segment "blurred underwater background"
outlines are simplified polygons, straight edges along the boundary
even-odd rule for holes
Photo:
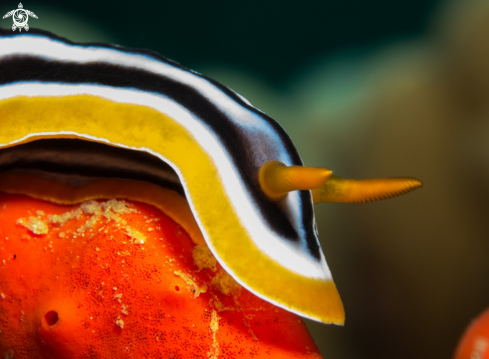
[[[424,181],[424,188],[402,197],[368,204],[321,204],[316,206],[316,217],[323,250],[345,306],[346,322],[344,328],[306,322],[325,359],[450,358],[464,329],[476,315],[489,306],[489,166],[489,0],[413,0],[406,2],[349,0],[345,1],[300,2],[151,1],[62,2],[30,0],[22,4],[40,17],[29,21],[30,27],[46,29],[74,41],[114,43],[129,47],[148,48],[231,87],[281,124],[292,138],[306,165],[331,168],[336,175],[349,178],[412,176]],[[17,2],[1,1],[0,14],[16,8]],[[0,27],[10,28],[11,19],[0,21]]]

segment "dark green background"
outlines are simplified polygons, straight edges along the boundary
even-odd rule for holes
[[[46,7],[72,13],[104,30],[115,38],[123,46],[150,48],[191,68],[212,64],[228,66],[249,72],[278,86],[300,68],[317,58],[355,48],[367,51],[373,46],[401,38],[412,38],[424,32],[440,0],[420,0],[398,1],[387,0],[307,1],[224,1],[220,0],[194,1],[117,1],[113,0],[73,2],[28,0],[23,3],[25,8],[35,12],[43,21],[42,10]],[[17,7],[17,1],[3,1],[0,5],[0,10],[8,11]],[[0,27],[11,27],[11,18],[0,21]],[[31,20],[28,25],[36,28],[36,20]]]

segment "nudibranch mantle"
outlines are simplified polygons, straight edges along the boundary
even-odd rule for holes
[[[322,279],[327,279],[331,277],[328,267],[310,261],[301,251],[300,247],[286,244],[268,233],[250,204],[250,199],[238,185],[239,179],[236,174],[236,170],[223,151],[221,146],[211,135],[205,127],[198,123],[193,115],[180,106],[176,106],[174,102],[168,99],[149,94],[124,90],[85,85],[33,84],[20,83],[9,86],[0,86],[0,99],[6,99],[24,96],[29,97],[44,96],[49,97],[74,96],[86,93],[115,102],[139,105],[151,107],[173,118],[177,118],[182,125],[189,129],[191,133],[208,153],[212,153],[216,163],[221,163],[223,169],[220,173],[220,179],[226,191],[232,199],[232,204],[237,203],[241,205],[233,205],[233,209],[237,212],[241,220],[251,236],[260,236],[260,242],[256,243],[259,248],[285,267],[301,275]],[[187,188],[185,179],[178,168],[171,160],[152,150],[143,146],[139,147],[131,147],[121,143],[110,142],[106,139],[72,131],[61,131],[57,132],[46,132],[32,133],[16,141],[10,143],[0,144],[0,148],[30,141],[34,139],[54,137],[71,137],[84,138],[90,141],[104,143],[118,147],[147,152],[164,161],[172,167],[178,175],[184,188]],[[299,207],[296,196],[289,195],[285,200],[290,202],[289,208],[293,210]],[[189,198],[189,202],[197,222],[201,222],[200,217],[191,200],[191,195],[186,193]],[[293,219],[301,217],[299,212],[288,216]]]
[[[263,194],[258,183],[258,172],[266,162],[279,161],[289,166],[303,164],[285,131],[274,121],[252,106],[239,95],[219,84],[151,52],[131,50],[105,45],[78,45],[41,31],[22,34],[0,31],[0,170],[10,169],[17,152],[31,143],[47,155],[41,159],[57,172],[67,163],[61,152],[54,158],[48,157],[58,145],[57,141],[70,141],[76,146],[83,140],[148,154],[161,160],[161,167],[167,166],[166,175],[146,173],[147,178],[157,177],[182,190],[207,244],[224,268],[242,285],[257,295],[283,308],[318,321],[341,324],[344,319],[343,307],[320,247],[316,232],[311,191],[293,191],[279,201],[272,201]],[[102,152],[93,152],[86,143],[86,152],[103,164],[109,163]],[[176,173],[180,183],[171,183],[172,173]],[[110,158],[116,168],[119,160]]]

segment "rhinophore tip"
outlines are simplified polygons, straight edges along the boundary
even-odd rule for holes
[[[349,179],[345,179],[335,176],[331,176],[328,181],[321,186],[312,190],[313,199],[314,203],[328,202],[357,203],[364,203],[393,197],[407,193],[423,186],[422,182],[412,177],[386,178],[367,179],[363,180]]]

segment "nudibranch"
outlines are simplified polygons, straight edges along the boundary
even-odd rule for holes
[[[326,323],[342,324],[345,320],[343,306],[319,244],[312,204],[322,202],[362,202],[394,196],[418,188],[422,184],[414,178],[377,179],[365,181],[345,180],[335,176],[327,169],[305,167],[291,141],[281,126],[242,97],[224,86],[153,52],[98,44],[76,44],[42,31],[19,33],[0,30],[0,191],[27,195],[57,203],[72,204],[95,198],[124,198],[150,204],[160,208],[184,228],[197,243],[206,244],[220,264],[238,283],[262,299],[302,316]],[[33,176],[41,177],[43,181],[33,180]]]

